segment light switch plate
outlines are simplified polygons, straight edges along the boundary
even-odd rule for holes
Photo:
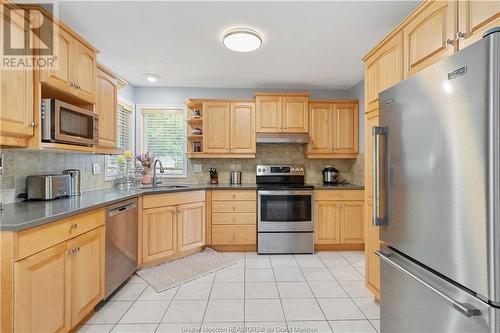
[[[92,171],[93,175],[97,175],[101,174],[101,164],[97,163],[93,163],[92,167]]]
[[[191,169],[193,173],[201,173],[202,171],[202,164],[192,164],[192,168]]]

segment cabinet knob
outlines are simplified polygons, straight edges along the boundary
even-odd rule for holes
[[[70,226],[70,230],[76,230],[78,226],[77,224],[71,224]]]
[[[461,39],[462,39],[466,38],[466,34],[464,32],[458,31],[460,32],[456,32],[455,37],[456,40]]]

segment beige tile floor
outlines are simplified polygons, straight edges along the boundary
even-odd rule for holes
[[[137,276],[133,276],[114,296],[107,304],[93,315],[77,332],[132,332],[185,333],[196,332],[219,333],[248,332],[253,333],[288,332],[321,333],[325,332],[342,333],[379,333],[380,311],[371,294],[364,286],[364,253],[355,251],[321,252],[311,255],[258,255],[254,253],[227,253],[237,259],[237,264],[158,294]]]

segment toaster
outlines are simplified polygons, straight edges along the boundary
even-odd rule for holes
[[[70,176],[66,174],[54,174],[52,175],[38,175],[28,176],[26,181],[27,183],[27,200],[50,200],[58,198],[65,197],[70,195]]]

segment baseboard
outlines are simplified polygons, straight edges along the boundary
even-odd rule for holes
[[[364,244],[315,244],[315,251],[364,251]]]
[[[208,245],[208,247],[220,252],[256,252],[256,245]]]
[[[182,258],[201,251],[206,248],[204,247],[206,246],[201,246],[196,248],[178,253],[175,254],[166,258],[163,258],[156,260],[148,262],[142,264],[138,269],[145,267],[155,266],[163,263]]]

